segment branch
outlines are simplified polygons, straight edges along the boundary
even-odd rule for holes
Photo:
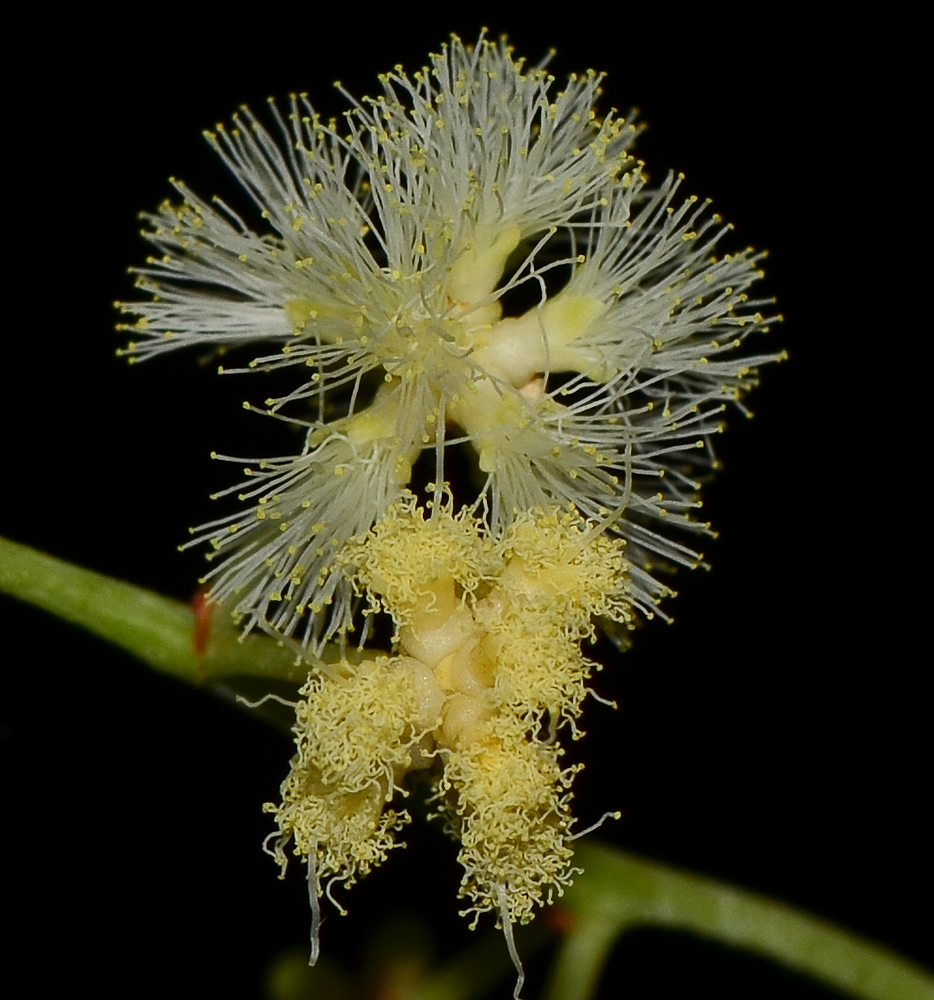
[[[195,651],[196,616],[192,607],[141,588],[76,566],[0,537],[0,591],[40,608],[118,646],[156,670],[195,686],[230,677],[244,676],[303,682],[308,675],[309,663],[298,663],[295,651],[262,634],[250,634],[244,640],[228,614],[215,607],[203,651]]]
[[[575,855],[586,872],[566,893],[562,904],[572,912],[574,923],[560,950],[546,1000],[590,1000],[599,984],[600,973],[618,935],[637,925],[688,931],[729,946],[754,952],[845,993],[866,1000],[934,1000],[934,979],[921,968],[877,944],[775,900],[704,877],[686,873],[590,841],[580,844]]]

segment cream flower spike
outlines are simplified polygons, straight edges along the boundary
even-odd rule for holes
[[[207,541],[214,551],[209,594],[251,627],[260,625],[314,653],[354,625],[353,593],[339,557],[347,542],[376,523],[412,482],[412,467],[423,450],[433,454],[435,491],[452,476],[444,459],[456,444],[474,451],[489,530],[501,538],[519,511],[568,505],[627,541],[634,605],[650,616],[667,590],[655,567],[697,563],[701,557],[684,533],[709,530],[692,519],[701,475],[712,463],[711,437],[721,429],[721,411],[755,380],[754,366],[777,357],[743,351],[744,340],[769,323],[747,291],[760,275],[760,256],[750,251],[714,258],[715,245],[729,228],[671,178],[652,189],[629,152],[638,128],[613,113],[596,117],[600,75],[572,76],[560,92],[545,68],[526,68],[506,44],[481,37],[475,46],[453,37],[423,70],[409,77],[400,69],[381,77],[382,96],[355,100],[340,122],[321,119],[306,96],[292,96],[286,116],[270,101],[271,132],[247,108],[207,137],[252,203],[241,209],[200,198],[179,181],[172,182],[182,200],[147,216],[146,237],[159,252],[135,273],[151,299],[117,304],[136,318],[125,354],[134,361],[190,345],[252,351],[234,372],[280,369],[295,382],[284,395],[266,400],[267,413],[296,424],[301,434],[294,455],[224,460],[248,462],[247,479],[228,490],[247,505],[195,530],[193,543]]]
[[[412,493],[406,493],[369,532],[347,545],[341,557],[375,611],[386,611],[396,624],[394,655],[337,664],[325,673],[312,674],[299,694],[295,729],[297,753],[282,789],[282,804],[267,803],[279,826],[271,852],[285,872],[289,849],[306,862],[313,911],[312,956],[316,955],[322,881],[349,884],[385,860],[409,814],[395,809],[407,772],[428,769],[438,813],[460,845],[461,896],[470,902],[464,913],[474,918],[493,910],[511,943],[511,924],[531,921],[538,908],[560,895],[573,878],[571,782],[580,765],[562,765],[558,735],[569,729],[573,739],[594,663],[582,656],[581,641],[593,638],[595,614],[626,624],[631,618],[623,540],[610,538],[572,510],[538,509],[520,514],[499,540],[465,507],[455,516],[449,496],[426,517]]]

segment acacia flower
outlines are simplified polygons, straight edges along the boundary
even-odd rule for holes
[[[348,544],[341,557],[356,584],[368,594],[371,611],[386,611],[395,622],[395,655],[340,663],[310,675],[296,707],[296,756],[282,790],[282,803],[265,806],[278,820],[279,833],[271,852],[285,872],[288,848],[306,860],[314,915],[312,955],[316,955],[321,880],[351,882],[384,860],[409,814],[390,805],[406,794],[402,783],[408,771],[429,769],[439,814],[460,844],[461,895],[470,902],[464,913],[476,917],[492,909],[508,934],[513,922],[525,923],[570,882],[572,874],[570,786],[579,765],[564,765],[557,733],[568,727],[574,737],[593,664],[581,654],[581,641],[593,638],[595,614],[625,623],[631,616],[623,542],[597,530],[574,510],[537,509],[519,514],[498,539],[466,507],[454,516],[450,499],[426,517],[413,494],[407,492],[368,533]]]
[[[207,137],[248,196],[247,209],[202,200],[181,182],[173,182],[182,200],[148,216],[145,236],[160,252],[135,273],[151,300],[120,303],[135,338],[124,351],[132,361],[190,345],[247,354],[228,373],[280,370],[289,391],[265,400],[265,413],[297,428],[296,453],[246,459],[246,479],[224,491],[246,504],[192,532],[212,548],[209,599],[294,645],[313,667],[295,705],[296,753],[279,802],[266,804],[278,822],[272,853],[284,868],[290,852],[307,864],[316,955],[320,897],[335,879],[349,884],[385,859],[408,815],[401,803],[409,771],[428,771],[438,813],[459,843],[467,914],[495,913],[507,936],[572,878],[571,766],[558,737],[576,729],[593,665],[580,651],[597,617],[631,627],[636,610],[650,616],[668,590],[661,577],[667,566],[700,561],[688,535],[710,530],[692,517],[724,408],[755,380],[755,365],[778,357],[744,350],[745,339],[769,323],[747,291],[761,275],[759,253],[714,254],[728,227],[672,175],[653,188],[629,152],[638,129],[614,112],[596,117],[600,75],[572,76],[560,92],[545,67],[527,68],[506,45],[481,38],[474,47],[454,38],[417,74],[384,74],[381,97],[351,101],[341,123],[321,119],[305,95],[292,97],[285,115],[270,101],[271,132],[247,108]],[[390,651],[363,650],[329,665],[315,659],[323,646],[380,612],[395,623]],[[473,453],[469,469],[457,468],[455,451]],[[456,514],[453,495],[469,489],[476,485]],[[419,479],[418,461],[425,454],[433,471]]]
[[[558,93],[546,68],[527,68],[502,41],[466,46],[456,37],[411,78],[399,69],[381,77],[382,96],[355,100],[341,122],[321,119],[305,95],[291,98],[286,116],[270,101],[271,132],[247,108],[206,136],[252,202],[244,210],[200,198],[179,180],[173,183],[182,200],[146,217],[146,237],[160,252],[137,270],[138,284],[152,299],[118,304],[136,318],[126,353],[132,361],[189,345],[247,349],[257,355],[230,372],[282,369],[295,380],[288,394],[266,400],[267,412],[298,425],[298,454],[247,459],[247,480],[226,490],[248,505],[195,530],[195,539],[212,547],[209,599],[226,605],[250,627],[258,624],[315,652],[353,624],[352,589],[336,558],[348,540],[371,526],[406,489],[419,454],[434,453],[436,493],[448,478],[444,456],[456,444],[472,448],[485,483],[481,490],[493,533],[506,530],[516,511],[569,502],[629,542],[633,603],[650,615],[666,591],[657,566],[698,563],[700,556],[685,534],[708,530],[691,517],[723,408],[754,380],[754,366],[772,357],[739,351],[747,335],[768,325],[747,290],[760,275],[760,256],[750,251],[714,258],[715,245],[729,228],[670,177],[653,189],[629,151],[638,128],[614,113],[595,116],[600,75],[572,76]]]

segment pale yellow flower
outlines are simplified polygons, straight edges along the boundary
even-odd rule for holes
[[[282,790],[282,803],[266,805],[278,820],[279,834],[272,852],[285,871],[288,849],[307,860],[316,917],[313,952],[317,952],[317,901],[321,880],[351,882],[385,859],[409,814],[396,808],[407,772],[430,768],[439,813],[459,844],[468,915],[494,910],[505,928],[531,919],[537,908],[561,893],[572,877],[570,785],[577,766],[564,764],[558,734],[567,728],[574,737],[594,664],[582,655],[581,641],[593,637],[593,617],[600,614],[625,624],[631,617],[623,542],[595,529],[572,510],[540,509],[521,514],[499,540],[465,509],[455,516],[449,502],[426,516],[408,493],[367,534],[346,546],[342,557],[368,595],[373,611],[388,611],[396,626],[396,654],[343,663],[311,675],[300,693],[295,730],[298,751]]]
[[[403,804],[409,772],[428,771],[438,813],[459,843],[465,914],[496,913],[516,961],[510,930],[567,887],[573,875],[571,785],[578,766],[564,762],[561,734],[575,736],[593,665],[580,650],[598,618],[631,628],[635,611],[651,617],[667,592],[666,571],[701,560],[692,537],[710,531],[693,517],[724,409],[755,381],[755,365],[778,357],[746,349],[747,337],[768,328],[763,300],[749,299],[763,255],[717,250],[729,228],[672,175],[653,187],[629,152],[638,129],[612,112],[597,117],[598,74],[571,77],[561,91],[544,67],[527,68],[506,45],[481,38],[475,47],[452,38],[420,73],[383,75],[381,97],[354,100],[341,122],[321,120],[306,96],[293,97],[285,116],[270,102],[271,132],[247,109],[207,137],[248,197],[245,209],[203,200],[176,181],[181,200],[147,217],[146,236],[159,253],[136,271],[149,300],[122,303],[135,338],[125,351],[132,361],[190,345],[249,354],[227,373],[279,370],[292,385],[265,403],[267,414],[297,427],[295,453],[246,459],[246,480],[222,492],[247,504],[193,531],[213,548],[209,598],[293,645],[314,666],[296,704],[296,755],[273,812],[278,828],[271,851],[284,869],[290,853],[307,863],[316,956],[321,896],[335,880],[349,884],[384,860],[409,818]],[[325,645],[361,625],[360,652],[328,667],[315,659]],[[369,616],[382,613],[395,623],[391,650],[367,650]],[[423,452],[430,460],[425,505],[414,494]]]

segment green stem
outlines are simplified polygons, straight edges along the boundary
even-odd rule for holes
[[[921,968],[874,943],[779,902],[709,879],[666,867],[589,841],[578,847],[576,858],[586,872],[565,895],[563,905],[572,912],[574,924],[559,953],[546,1000],[587,1000],[594,995],[601,970],[616,937],[634,926],[652,926],[691,932],[724,944],[757,953],[850,995],[868,1000],[934,1000],[934,979]]]
[[[305,681],[309,664],[296,665],[296,652],[263,635],[253,634],[242,640],[229,615],[218,609],[213,609],[202,651],[195,648],[196,615],[192,607],[141,588],[68,563],[0,537],[0,592],[37,606],[120,647],[158,671],[194,685],[239,676]]]

